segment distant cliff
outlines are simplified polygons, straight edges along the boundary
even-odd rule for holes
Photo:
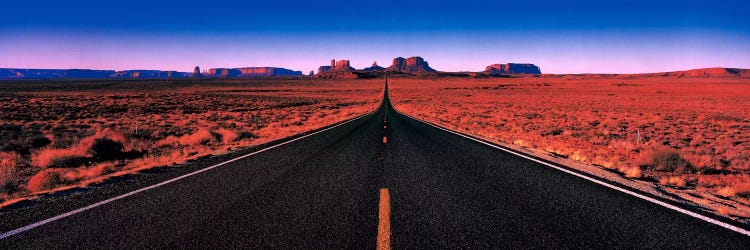
[[[180,78],[189,77],[191,73],[172,71],[146,70],[127,70],[123,71],[105,70],[73,69],[24,69],[0,68],[0,79],[95,79],[118,78]]]
[[[372,66],[364,69],[362,70],[367,71],[382,71],[386,69],[382,67],[378,65],[377,66],[377,62],[373,62]]]
[[[350,61],[348,60],[341,60],[337,61],[335,60],[331,60],[331,62],[330,66],[324,65],[326,66],[320,66],[318,69],[318,74],[322,74],[328,72],[348,71],[352,71],[356,69],[350,66]]]
[[[420,57],[412,57],[405,59],[401,57],[393,58],[393,63],[390,67],[386,68],[386,71],[394,72],[411,73],[421,73],[436,72],[436,70],[432,69],[425,60]]]
[[[116,72],[109,77],[116,78],[147,78],[151,79],[158,78],[184,78],[192,76],[190,73],[173,71],[146,70],[126,70],[124,71],[120,71]]]
[[[708,68],[669,72],[647,74],[654,76],[684,77],[739,77],[746,78],[750,77],[750,69],[728,68],[720,68]]]
[[[541,71],[539,67],[533,64],[506,63],[508,64],[494,64],[486,67],[485,72],[491,74],[541,74]]]
[[[713,68],[706,68],[677,71],[653,73],[620,74],[604,73],[569,74],[555,74],[547,75],[550,77],[577,76],[593,78],[619,78],[626,79],[642,77],[654,77],[677,78],[750,78],[750,69],[732,68],[715,67]]]
[[[113,70],[99,70],[77,69],[26,69],[4,68],[0,68],[0,79],[47,79],[70,78],[108,78],[116,72]]]
[[[269,67],[245,67],[243,68],[213,68],[208,70],[205,76],[208,77],[261,77],[284,76],[301,76],[303,75],[301,71],[295,71],[283,68]]]
[[[26,69],[0,68],[0,79],[102,79],[110,78],[127,79],[135,78],[140,79],[154,79],[185,78],[192,77],[195,73],[172,71],[148,70],[126,70],[122,71],[106,70],[72,69]],[[268,67],[247,67],[243,68],[219,68],[207,70],[205,77],[262,77],[285,76],[302,76],[302,72],[282,68]]]

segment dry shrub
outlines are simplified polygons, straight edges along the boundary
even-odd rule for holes
[[[610,158],[601,156],[596,156],[592,162],[595,164],[602,166],[603,168],[610,169],[615,169],[617,166],[618,159],[614,158]]]
[[[719,188],[716,192],[717,195],[728,198],[734,197],[737,193],[734,187],[728,186],[724,186],[726,187]]]
[[[714,187],[722,185],[723,182],[719,176],[713,175],[699,175],[697,179],[697,186],[706,187]]]
[[[220,128],[215,131],[215,132],[220,135],[222,143],[229,143],[234,141],[238,138],[238,134],[235,131],[223,128]]]
[[[716,209],[716,212],[720,215],[722,215],[727,216],[731,214],[731,209],[728,207],[724,206],[720,206],[720,207]]]
[[[65,168],[78,167],[86,163],[88,157],[93,157],[98,160],[109,160],[114,159],[120,156],[124,149],[125,138],[122,134],[114,132],[110,130],[103,130],[98,132],[93,136],[87,137],[81,140],[71,148],[60,149],[52,148],[44,148],[32,154],[31,161],[33,166],[44,168],[52,167]]]
[[[238,133],[237,136],[236,140],[252,139],[257,138],[259,137],[251,132],[247,131],[242,131]]]
[[[45,169],[33,176],[29,181],[27,185],[27,189],[33,192],[38,192],[47,190],[64,185],[69,183],[64,176],[68,171],[64,169]]]
[[[181,151],[177,150],[171,152],[160,154],[162,155],[153,155],[137,159],[133,161],[124,168],[126,169],[145,169],[157,167],[164,166],[179,162],[185,160],[185,155]]]
[[[689,162],[683,158],[677,150],[671,148],[661,147],[642,150],[639,156],[640,165],[650,170],[664,172],[687,173],[695,172],[695,167]]]
[[[192,134],[181,136],[179,139],[179,143],[185,145],[194,146],[206,144],[212,139],[211,131],[204,129],[199,129],[198,131]]]
[[[622,167],[618,170],[621,172],[627,177],[630,178],[638,178],[642,177],[642,172],[639,166],[632,166],[630,167]]]
[[[65,179],[78,181],[91,179],[103,176],[115,172],[116,170],[114,163],[103,163],[92,167],[85,167],[79,168],[74,171],[70,171],[64,175]]]
[[[574,151],[572,155],[571,154],[570,159],[581,162],[584,162],[589,158],[582,153],[583,152],[576,150],[578,151]]]
[[[15,152],[0,152],[0,169],[15,169],[20,163],[21,162],[21,158],[19,154]]]
[[[66,185],[69,185],[83,180],[87,180],[103,176],[115,172],[116,169],[113,163],[105,163],[92,167],[82,167],[74,169],[67,169],[51,168],[42,170],[30,179],[27,185],[27,189],[33,192],[39,192],[52,189]]]
[[[167,137],[156,142],[155,146],[158,147],[162,147],[173,146],[178,144],[180,140],[178,137],[172,136],[171,135]]]
[[[746,197],[750,196],[750,176],[746,175],[729,175],[725,176],[721,176],[721,178],[704,178],[703,183],[706,186],[717,186],[716,194],[723,197],[730,198],[739,196],[742,197]]]
[[[131,148],[126,146],[131,142],[121,133],[110,129],[105,129],[96,132],[93,136],[90,136],[83,139],[77,144],[77,148],[83,151],[87,151],[92,148],[97,141],[101,142],[102,140],[106,140],[112,142],[119,143],[124,151],[131,150]]]
[[[12,194],[18,191],[18,186],[20,182],[20,177],[18,173],[18,166],[21,161],[21,156],[14,152],[0,152],[0,194]]]
[[[109,138],[96,138],[92,143],[90,147],[87,152],[91,154],[94,159],[102,161],[116,159],[122,156],[123,150],[123,146],[122,142],[116,141]]]
[[[670,176],[668,177],[662,177],[658,182],[662,185],[669,185],[677,187],[684,187],[686,186],[686,182],[684,178],[680,176]]]
[[[198,131],[192,134],[187,134],[177,137],[173,136],[169,136],[156,142],[156,147],[172,146],[181,145],[194,146],[208,144],[215,135],[224,136],[221,132],[213,132],[209,130],[205,129],[199,129]],[[229,133],[226,134],[231,136]],[[226,130],[225,132],[230,130]],[[234,137],[236,138],[236,134]]]
[[[83,164],[85,160],[86,155],[86,151],[81,151],[78,147],[73,147],[75,148],[63,149],[45,148],[33,153],[31,159],[31,165],[42,168],[55,167],[77,167]]]

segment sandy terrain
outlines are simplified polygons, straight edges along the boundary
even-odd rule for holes
[[[103,181],[108,176],[125,174],[149,168],[173,165],[206,156],[220,154],[243,147],[256,145],[312,130],[364,114],[375,109],[381,100],[383,80],[344,80],[336,81],[312,79],[255,80],[178,80],[78,82],[0,82],[0,203],[68,187]]]
[[[463,78],[413,79],[391,79],[390,94],[395,107],[403,112],[444,127],[524,151],[671,199],[701,206],[712,212],[745,221],[750,217],[750,116],[750,79],[727,78],[595,77],[578,75],[513,78],[468,79]]]

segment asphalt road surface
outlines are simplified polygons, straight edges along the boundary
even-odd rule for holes
[[[394,249],[497,248],[633,248],[749,249],[750,237],[660,206],[526,159],[435,128],[395,112],[386,96],[380,109],[367,116],[301,139],[222,165],[210,167],[219,161],[197,162],[195,166],[144,174],[67,195],[49,197],[20,207],[0,212],[0,232],[6,232],[198,170],[205,171],[159,186],[144,190],[30,227],[0,240],[0,249],[99,248],[219,248],[370,249],[389,246]]]

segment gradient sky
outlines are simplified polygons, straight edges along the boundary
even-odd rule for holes
[[[330,0],[318,2],[276,1],[222,1],[216,4],[205,1],[29,1],[4,2],[0,11],[0,67],[33,68],[152,69],[190,71],[196,65],[204,69],[219,67],[276,66],[309,72],[333,59],[350,59],[355,68],[367,67],[376,59],[381,66],[389,66],[393,57],[423,56],[434,69],[446,71],[482,71],[488,64],[513,62],[537,64],[546,73],[635,73],[669,71],[709,67],[729,67],[750,68],[750,1],[553,1],[436,1],[346,1]]]

